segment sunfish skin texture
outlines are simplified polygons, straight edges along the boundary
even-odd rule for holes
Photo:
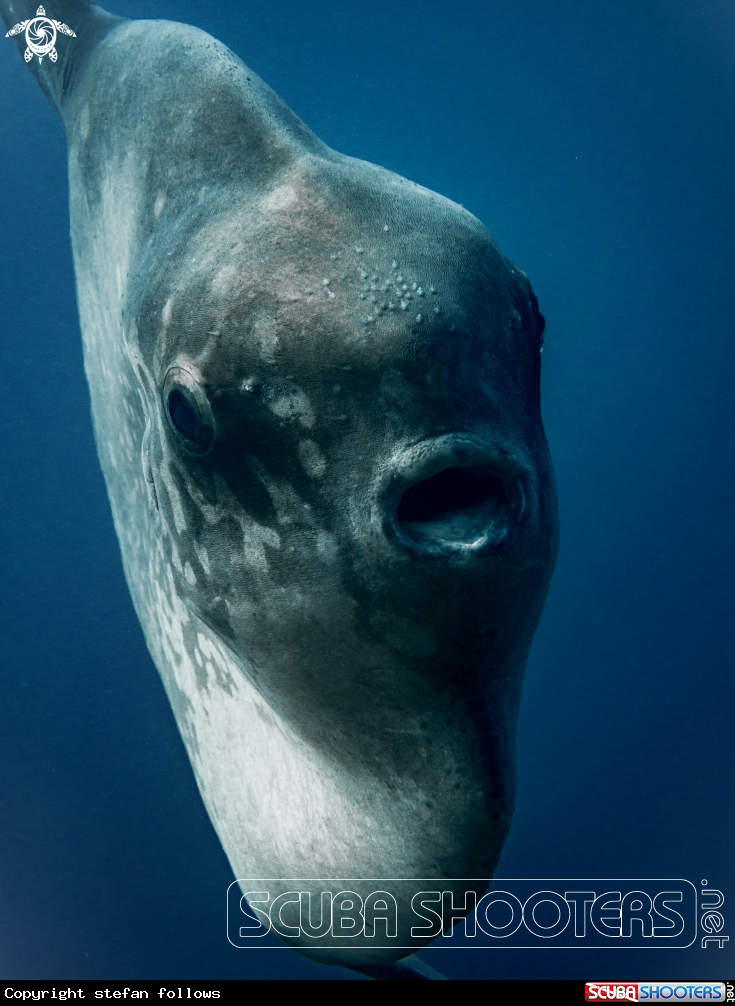
[[[557,523],[553,474],[540,415],[540,345],[543,322],[526,276],[503,256],[483,225],[461,207],[382,168],[338,154],[321,143],[257,76],[219,42],[193,27],[165,21],[126,21],[78,0],[58,0],[47,13],[75,30],[76,38],[58,37],[58,63],[32,58],[31,69],[63,119],[68,135],[71,227],[80,316],[96,439],[133,601],[171,702],[205,804],[237,878],[491,878],[507,833],[513,806],[515,729],[524,667],[556,559]],[[359,966],[403,957],[409,950],[348,950],[306,941],[303,951],[323,961]],[[7,27],[34,16],[36,3],[0,1]]]

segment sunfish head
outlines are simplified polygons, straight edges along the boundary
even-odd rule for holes
[[[325,163],[307,158],[288,169],[257,200],[213,197],[199,216],[166,236],[154,255],[168,255],[169,267],[153,280],[144,259],[133,325],[146,371],[150,431],[146,449],[151,508],[165,565],[195,630],[182,635],[200,694],[187,694],[180,710],[204,770],[199,779],[236,873],[250,877],[490,877],[509,825],[514,789],[514,733],[523,669],[555,560],[556,524],[553,478],[539,411],[541,316],[526,276],[503,256],[480,223],[457,205],[379,169],[346,159]],[[215,689],[234,704],[241,693],[240,677],[260,699],[272,743],[259,756],[278,760],[266,786],[240,776],[238,760],[228,763],[227,742],[206,732],[206,695]],[[306,753],[320,768],[311,793],[298,765]],[[241,745],[259,744],[243,719]]]

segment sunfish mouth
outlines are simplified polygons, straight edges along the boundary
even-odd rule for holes
[[[468,434],[454,433],[419,443],[403,451],[394,459],[390,470],[380,482],[377,495],[385,513],[383,528],[386,537],[400,546],[410,549],[416,556],[448,560],[455,564],[472,562],[510,548],[516,535],[521,531],[528,487],[524,466],[505,451]]]

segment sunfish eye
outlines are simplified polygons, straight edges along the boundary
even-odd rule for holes
[[[176,437],[178,443],[192,453],[203,455],[210,449],[214,438],[214,420],[206,393],[194,376],[184,367],[173,367],[166,374],[163,391],[164,408],[169,425]]]
[[[194,440],[196,435],[197,417],[193,408],[187,403],[179,390],[173,389],[168,397],[167,404],[169,416],[176,430],[187,440]]]

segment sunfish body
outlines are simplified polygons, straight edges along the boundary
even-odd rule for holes
[[[211,36],[178,22],[121,20],[79,0],[58,0],[48,13],[77,34],[57,41],[58,61],[31,59],[31,68],[63,119],[68,134],[71,224],[80,316],[96,438],[132,598],[165,686],[205,804],[237,878],[491,878],[507,832],[513,805],[515,727],[525,662],[553,569],[556,547],[555,489],[539,404],[541,317],[526,276],[503,256],[484,227],[461,207],[381,168],[337,154],[322,144],[254,73]],[[407,949],[347,949],[326,937],[316,959],[357,966],[404,957]],[[35,15],[35,3],[1,0],[8,28]]]

